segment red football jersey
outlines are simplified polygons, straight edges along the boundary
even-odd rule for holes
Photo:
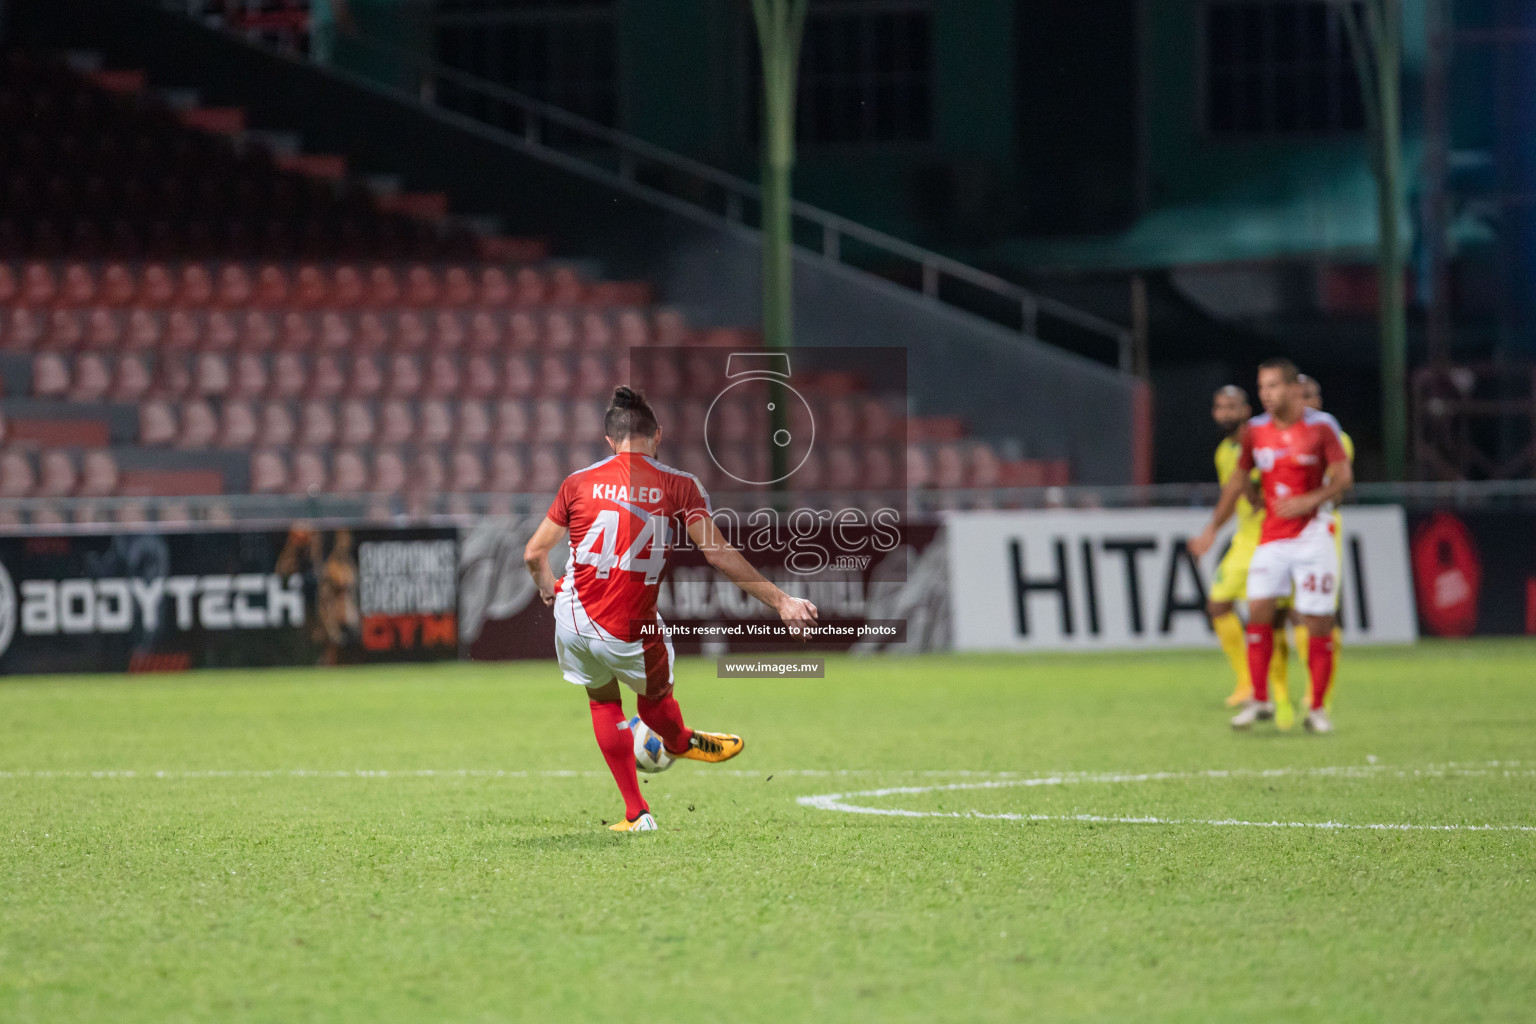
[[[697,478],[639,453],[620,453],[566,477],[546,517],[569,530],[570,555],[564,575],[557,581],[554,609],[557,623],[581,635],[625,641],[641,640],[640,624],[655,621],[657,594],[669,551],[681,531],[697,518],[711,514],[709,498]]]
[[[1321,507],[1314,515],[1300,518],[1283,518],[1275,512],[1276,503],[1287,497],[1305,494],[1320,487],[1330,464],[1347,460],[1339,425],[1332,415],[1307,408],[1301,420],[1282,428],[1267,413],[1251,418],[1244,432],[1238,467],[1244,472],[1259,468],[1266,513],[1261,530],[1260,543],[1298,536],[1316,516],[1326,514]]]

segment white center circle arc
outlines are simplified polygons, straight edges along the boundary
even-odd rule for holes
[[[1042,776],[922,786],[904,786],[798,797],[797,804],[812,809],[901,818],[964,818],[1008,821],[1188,825],[1293,829],[1399,831],[1459,831],[1536,833],[1536,825],[1382,823],[1182,818],[1145,815],[1055,814],[1008,812],[917,810],[895,807],[875,807],[849,802],[907,795],[1081,784],[1116,784],[1182,780],[1308,776],[1367,778],[1426,778],[1475,776],[1536,777],[1536,770],[1518,768],[1518,763],[1491,762],[1480,767],[1444,766],[1412,770],[1391,769],[1376,765],[1301,769],[1227,770],[1127,774],[1107,773],[1064,773]]]

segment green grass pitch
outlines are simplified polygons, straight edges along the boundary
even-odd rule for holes
[[[1332,737],[1226,728],[1227,668],[1217,653],[1130,656],[831,659],[824,681],[715,680],[712,662],[681,663],[677,693],[690,723],[746,735],[746,753],[725,767],[685,762],[645,785],[662,832],[619,837],[601,827],[622,809],[594,745],[584,698],[547,664],[206,673],[179,677],[6,679],[0,689],[0,1021],[783,1021],[1254,1020],[1407,1021],[1530,1020],[1536,1003],[1536,830],[1536,785],[1536,643],[1475,642],[1344,653]],[[931,814],[871,815],[804,805],[796,798],[902,790],[843,798],[840,805]],[[1313,824],[1493,825],[1499,830],[1313,828]],[[1208,824],[1220,820],[1297,822],[1298,828]]]

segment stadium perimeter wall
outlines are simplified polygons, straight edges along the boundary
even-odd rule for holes
[[[759,233],[678,203],[651,201],[504,131],[415,102],[361,78],[276,55],[133,0],[14,0],[12,39],[25,45],[99,50],[116,66],[145,68],[156,85],[197,87],[205,103],[245,107],[253,127],[300,132],[308,149],[344,153],[354,171],[400,174],[411,189],[446,191],[456,209],[497,216],[516,233],[550,238],[555,253],[598,259],[609,276],[645,279],[657,285],[659,301],[679,307],[699,326],[754,325],[761,320]],[[797,344],[812,346],[906,346],[913,414],[962,417],[973,434],[990,439],[1023,441],[1022,457],[1070,460],[1074,482],[1095,485],[1132,484],[1146,457],[1148,413],[1135,378],[935,302],[882,279],[798,249],[795,270]]]
[[[112,672],[393,661],[492,660],[553,657],[553,623],[522,563],[523,547],[542,515],[486,517],[455,526],[314,525],[308,522],[201,531],[0,535],[0,675],[43,672]],[[1183,553],[1182,542],[1205,522],[1202,509],[964,512],[907,528],[903,546],[859,569],[796,576],[779,564],[764,566],[769,577],[815,601],[832,623],[900,622],[898,639],[834,639],[815,648],[863,653],[939,650],[1090,651],[1210,646],[1202,610],[1217,552],[1198,563]],[[1342,618],[1348,644],[1411,643],[1420,635],[1536,635],[1536,510],[1422,509],[1351,507],[1345,517]],[[766,622],[767,611],[740,597],[701,562],[681,554],[660,590],[659,609],[670,624]],[[679,640],[679,653],[722,653],[763,648]]]

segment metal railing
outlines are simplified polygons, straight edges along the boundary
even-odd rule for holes
[[[410,81],[411,89],[363,75],[367,82],[474,124],[475,129],[529,153],[617,186],[633,196],[719,222],[751,228],[750,209],[761,209],[762,193],[758,184],[402,48],[337,26],[335,36],[393,65],[395,81]],[[1128,328],[975,267],[797,200],[790,208],[798,229],[797,247],[835,265],[872,273],[923,294],[926,298],[1016,329],[1033,338],[1077,351],[1082,345],[1064,345],[1063,326],[1105,348],[1100,359],[1126,373],[1132,372],[1133,335]],[[306,51],[274,44],[259,31],[239,32],[204,14],[205,0],[150,0],[161,7],[291,59],[310,60]],[[442,103],[443,93],[455,90],[496,105],[507,127],[492,124]],[[955,285],[972,290],[982,302],[974,305],[958,302]],[[847,260],[852,246],[864,250],[863,267]]]
[[[527,492],[514,494],[400,494],[226,495],[183,497],[49,498],[0,499],[0,535],[122,532],[136,529],[205,530],[227,528],[286,528],[297,520],[325,524],[426,525],[468,525],[490,516],[543,516],[554,495]],[[907,491],[794,493],[786,497],[794,506],[817,509],[894,507],[911,522],[934,522],[948,512],[969,510],[1213,508],[1219,493],[1215,483],[1140,486],[1091,486],[949,489],[913,488]],[[1345,515],[1350,505],[1401,505],[1410,510],[1536,511],[1536,481],[1359,484],[1348,496]],[[715,508],[749,509],[775,503],[773,496],[713,494]]]

